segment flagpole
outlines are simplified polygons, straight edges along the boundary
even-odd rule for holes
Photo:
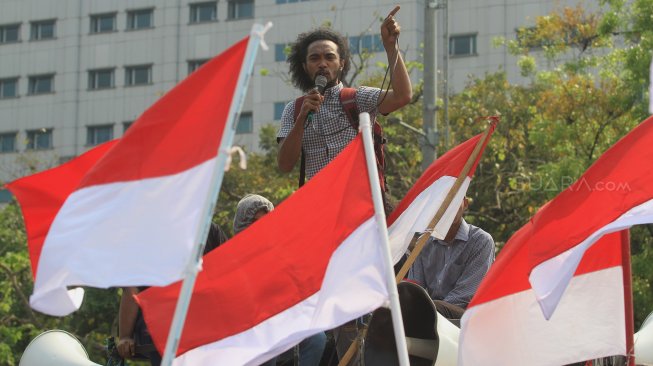
[[[429,238],[432,231],[449,207],[453,199],[458,192],[464,181],[471,169],[487,139],[489,138],[492,127],[495,122],[491,122],[486,130],[479,140],[459,175],[450,189],[435,215],[430,222],[425,232],[421,234],[414,248],[396,276],[396,283],[400,282],[406,275],[408,271],[424,247]]]
[[[633,306],[632,283],[631,255],[630,248],[630,240],[629,229],[621,230],[621,250],[623,275],[625,316],[626,354],[627,360],[626,365],[631,366],[635,366],[634,343],[634,313]]]
[[[210,185],[211,189],[210,195],[204,204],[203,211],[205,219],[198,229],[198,241],[194,247],[193,254],[189,259],[167,339],[161,365],[170,366],[176,355],[197,274],[201,268],[202,256],[212,219],[213,209],[216,205],[224,174],[227,159],[234,138],[237,120],[243,104],[255,61],[259,45],[264,45],[263,35],[271,26],[271,22],[265,26],[258,24],[253,25],[234,94],[220,145],[218,149],[215,169],[212,176]]]
[[[373,144],[371,125],[370,117],[368,113],[360,113],[360,126],[362,134],[370,184],[374,205],[376,222],[379,229],[382,242],[385,265],[386,283],[388,287],[390,302],[390,307],[395,338],[400,366],[410,366],[404,329],[397,287],[394,279],[392,258],[390,248],[385,214],[382,197],[380,189],[380,184]]]

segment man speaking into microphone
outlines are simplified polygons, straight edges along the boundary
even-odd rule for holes
[[[300,160],[300,186],[306,180],[310,179],[344,149],[354,138],[358,132],[350,122],[343,108],[341,94],[345,89],[342,82],[350,67],[350,50],[346,38],[329,28],[319,28],[300,34],[292,46],[287,61],[289,65],[289,71],[293,84],[305,94],[296,100],[287,104],[282,115],[281,126],[277,136],[280,146],[278,157],[278,165],[281,171],[289,173]],[[361,86],[351,92],[358,112],[368,112],[373,120],[377,112],[385,115],[402,107],[410,102],[412,95],[411,83],[398,46],[400,27],[394,17],[400,7],[396,6],[382,22],[380,31],[383,45],[387,55],[392,88],[386,92],[378,88]],[[325,80],[327,85],[321,88]]]

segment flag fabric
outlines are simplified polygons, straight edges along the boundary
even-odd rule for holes
[[[390,215],[387,220],[389,237],[393,262],[397,263],[405,253],[415,233],[425,231],[441,205],[457,178],[461,173],[466,163],[483,134],[479,134],[473,137],[448,151],[429,166]],[[480,152],[462,185],[442,217],[433,230],[432,236],[442,240],[446,235],[465,196],[475,170],[481,158],[486,145],[496,126],[495,121],[489,127],[488,138],[484,141]]]
[[[199,272],[174,365],[257,365],[286,350],[312,334],[335,327],[374,310],[388,301],[388,291],[384,274],[383,249],[378,227],[376,223],[361,134],[325,168],[271,212],[204,257],[203,271]],[[163,350],[180,288],[178,283],[162,288],[151,288],[136,296],[157,349]]]
[[[79,309],[84,291],[79,288],[68,291],[69,286],[90,286],[103,288],[115,286],[166,285],[182,278],[194,246],[201,238],[197,238],[204,215],[204,206],[209,196],[219,148],[227,121],[233,121],[230,108],[250,37],[246,37],[196,71],[144,112],[117,143],[96,148],[72,161],[49,171],[20,179],[7,185],[20,202],[28,233],[28,242],[35,282],[30,304],[35,309],[47,314],[62,316]]]
[[[647,168],[653,160],[653,116],[642,123],[602,155],[576,182],[539,210],[535,216],[508,241],[477,291],[462,319],[459,354],[459,365],[541,365],[564,364],[626,353],[626,341],[623,272],[618,231],[634,225],[653,222],[653,170]]]

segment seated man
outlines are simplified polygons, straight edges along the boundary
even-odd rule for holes
[[[273,204],[268,200],[260,195],[248,194],[239,201],[233,223],[234,235],[245,229],[262,217],[274,209]],[[318,366],[320,362],[326,343],[326,336],[323,331],[317,334],[305,339],[299,344],[298,353],[298,364],[301,366]],[[277,364],[277,360],[284,361],[287,359],[292,360],[294,356],[293,348],[280,355],[269,360],[262,365],[265,366],[273,366]]]
[[[408,279],[424,287],[434,301],[437,311],[448,319],[460,319],[483,278],[488,271],[495,257],[495,247],[493,239],[488,233],[477,227],[467,223],[462,217],[469,204],[467,197],[465,197],[444,240],[438,240],[432,237],[428,241],[412,266],[408,275]]]

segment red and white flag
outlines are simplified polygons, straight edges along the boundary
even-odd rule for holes
[[[626,353],[626,335],[623,274],[619,232],[633,225],[653,222],[653,170],[648,168],[653,160],[653,116],[642,123],[602,155],[576,182],[539,210],[537,214],[508,241],[476,293],[462,319],[459,354],[459,365],[541,365],[564,364]]]
[[[479,134],[451,149],[430,165],[388,217],[387,224],[393,262],[397,263],[405,253],[415,233],[425,231],[441,205],[457,178],[463,170],[475,147],[484,134]],[[492,122],[486,138],[478,155],[462,185],[442,217],[433,230],[432,236],[441,239],[445,237],[465,196],[473,175],[491,135],[496,127],[496,123]]]
[[[165,285],[181,279],[195,244],[204,239],[196,237],[203,222],[219,149],[227,121],[233,121],[230,109],[249,40],[247,36],[191,75],[143,113],[119,141],[98,147],[62,166],[11,182],[8,187],[21,204],[28,234],[28,242],[35,282],[30,304],[35,309],[47,314],[62,316],[78,309],[83,298],[83,289],[68,290],[68,286],[90,286],[104,288],[114,286]]]
[[[382,242],[374,216],[374,209],[361,136],[359,135],[342,153],[305,185],[268,214],[224,244],[204,257],[203,271],[199,272],[174,365],[257,365],[286,350],[312,334],[335,327],[374,310],[388,301]],[[136,296],[157,349],[163,351],[181,284],[175,284],[164,288],[151,288]]]

